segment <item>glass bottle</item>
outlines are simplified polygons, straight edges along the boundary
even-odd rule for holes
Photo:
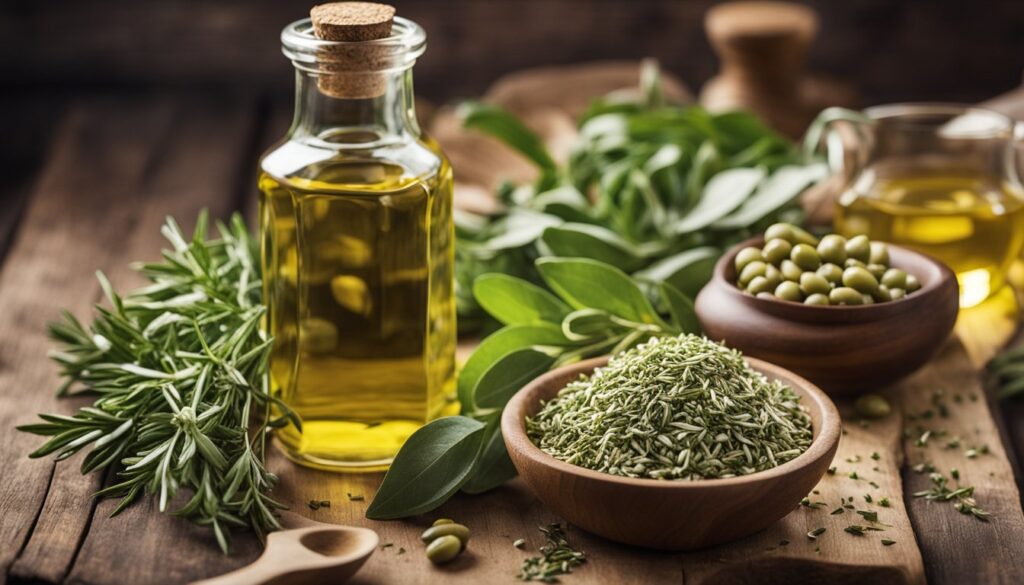
[[[1015,145],[1021,128],[1002,114],[974,107],[945,104],[899,104],[866,109],[864,120],[852,124],[850,133],[834,133],[827,141],[830,159],[837,166],[845,160],[846,187],[837,200],[834,228],[845,237],[863,233],[873,239],[908,246],[936,257],[951,267],[959,279],[961,307],[967,308],[983,301],[1004,286],[1008,270],[1024,244],[1024,194],[1015,163]]]
[[[299,463],[319,468],[368,471],[386,469],[407,436],[454,404],[455,315],[453,273],[452,170],[439,145],[420,131],[415,115],[411,67],[425,49],[425,32],[413,22],[396,16],[390,37],[361,42],[331,42],[315,37],[310,19],[299,20],[282,31],[283,50],[296,69],[295,119],[283,140],[262,156],[259,175],[261,248],[267,332],[274,337],[270,366],[271,389],[301,418],[301,430],[291,424],[276,433],[286,455]],[[369,56],[358,69],[329,62],[331,54]]]

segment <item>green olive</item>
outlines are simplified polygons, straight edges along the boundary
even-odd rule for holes
[[[805,295],[820,294],[827,294],[831,290],[831,286],[825,278],[816,273],[806,272],[800,276],[800,289]]]
[[[888,268],[886,265],[881,264],[871,263],[866,266],[866,269],[878,280],[880,280]]]
[[[872,264],[877,264],[888,265],[890,261],[888,247],[883,242],[870,242],[869,263]]]
[[[880,284],[872,295],[875,301],[880,302],[886,302],[892,300],[891,294],[889,289],[885,284]]]
[[[883,275],[880,283],[890,288],[906,288],[907,273],[901,269],[895,268],[889,268]]]
[[[794,245],[802,243],[814,246],[818,243],[817,238],[808,232],[792,224],[784,223],[777,223],[769,227],[765,233],[765,240],[768,241],[776,238],[785,240]]]
[[[422,533],[421,538],[424,543],[429,543],[441,537],[451,535],[459,539],[463,547],[468,543],[470,536],[470,532],[467,526],[455,523],[451,523],[432,526]]]
[[[827,262],[837,264],[841,264],[846,261],[847,256],[845,247],[846,241],[844,237],[834,234],[823,236],[817,246],[817,250],[823,262]]]
[[[836,287],[829,292],[829,299],[832,304],[857,305],[863,304],[863,298],[862,294],[853,288],[845,287]]]
[[[870,294],[862,294],[863,303],[864,305],[868,305],[875,304],[875,300],[873,296]]]
[[[906,289],[907,293],[913,292],[921,288],[920,281],[913,275],[908,274],[906,278]]]
[[[890,288],[889,291],[890,296],[890,300],[898,300],[904,298],[906,295],[906,290],[901,288]]]
[[[821,265],[821,260],[816,250],[811,245],[802,243],[795,246],[791,253],[790,260],[803,270],[808,270],[812,271],[817,269]]]
[[[432,541],[426,546],[426,556],[433,564],[443,564],[449,562],[458,556],[462,549],[462,544],[458,538],[449,534],[448,536],[443,536]]]
[[[785,223],[777,223],[768,227],[764,236],[766,241],[777,239],[785,240],[791,244],[797,243],[793,225]]]
[[[858,267],[866,269],[867,265],[859,260],[852,258],[848,258],[844,264],[844,267],[848,268],[851,267]]]
[[[780,270],[774,266],[769,263],[766,267],[764,276],[772,284],[773,288],[782,282],[784,279]]]
[[[855,410],[861,417],[872,419],[878,419],[883,418],[889,415],[891,411],[891,407],[886,398],[876,394],[864,394],[857,399],[854,405]]]
[[[863,294],[869,294],[875,291],[878,287],[878,283],[874,276],[864,268],[856,267],[851,267],[843,271],[842,281],[845,286],[855,289]]]
[[[800,287],[797,283],[790,281],[786,281],[782,283],[775,289],[774,294],[777,298],[788,301],[797,302],[801,302],[803,298]]]
[[[781,264],[780,270],[784,279],[790,281],[798,282],[803,272],[804,271],[791,260],[784,260]]]
[[[741,287],[746,286],[755,276],[764,276],[765,274],[767,265],[762,261],[756,260],[747,264],[740,273],[738,283]]]
[[[768,299],[774,299],[775,297],[771,292],[765,291],[761,291],[763,292],[760,292],[755,295],[757,298]]]
[[[871,248],[869,239],[864,235],[859,235],[847,240],[845,248],[848,257],[859,260],[865,263],[869,263],[871,256]]]
[[[764,260],[774,265],[778,265],[784,260],[789,258],[792,248],[792,244],[786,240],[779,238],[768,241],[765,245],[761,253]]]
[[[444,518],[439,518],[433,522],[432,526],[437,526],[447,524],[454,524],[454,521],[452,519]]]
[[[761,250],[754,247],[745,247],[739,251],[735,257],[734,263],[738,273],[742,271],[751,262],[764,260]]]
[[[756,295],[761,292],[770,292],[772,289],[771,283],[765,276],[755,276],[749,283],[746,288],[746,291],[751,294]]]
[[[827,263],[819,267],[816,273],[830,283],[834,284],[841,282],[843,270],[840,266],[832,263]]]
[[[804,304],[811,305],[830,305],[829,297],[824,294],[811,294],[804,300]]]

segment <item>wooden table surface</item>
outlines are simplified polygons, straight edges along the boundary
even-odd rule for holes
[[[158,228],[167,213],[189,224],[202,206],[221,218],[237,208],[253,217],[255,159],[266,144],[282,135],[289,116],[283,109],[241,98],[216,101],[168,96],[100,97],[23,103],[0,97],[4,111],[19,111],[20,120],[0,144],[1,167],[12,171],[0,184],[0,239],[4,254],[0,272],[0,501],[0,582],[127,584],[179,583],[224,572],[253,560],[261,547],[250,535],[238,534],[231,557],[220,555],[211,533],[158,513],[146,500],[111,520],[112,501],[94,501],[90,496],[106,478],[79,475],[76,459],[60,464],[25,457],[41,439],[14,431],[14,425],[32,422],[37,412],[71,412],[82,400],[56,400],[57,370],[47,359],[46,325],[63,306],[84,317],[101,295],[93,271],[102,269],[119,288],[138,284],[127,266],[130,261],[156,258],[163,244]],[[934,363],[901,384],[885,390],[899,412],[864,428],[849,417],[833,475],[826,476],[810,499],[826,507],[799,507],[772,528],[734,544],[688,554],[658,553],[620,546],[569,528],[570,541],[587,552],[590,560],[563,583],[863,582],[890,583],[1024,583],[1024,523],[1011,446],[1024,447],[1024,405],[1009,403],[1001,413],[986,397],[978,367],[1015,332],[1014,295],[1009,293],[963,314],[957,332]],[[511,583],[522,560],[543,543],[537,526],[557,521],[518,480],[484,496],[458,496],[435,513],[408,521],[370,523],[363,516],[381,475],[336,475],[295,467],[274,451],[270,467],[282,477],[276,496],[314,520],[371,526],[388,545],[375,553],[357,577],[357,583]],[[929,487],[927,475],[911,471],[920,462],[930,462],[947,474],[956,466],[965,482],[977,486],[977,503],[994,514],[988,524],[960,514],[949,503],[930,503],[909,494]],[[417,535],[435,516],[453,517],[470,526],[474,536],[466,555],[441,570],[427,563]],[[933,440],[924,448],[904,436],[905,415],[929,409],[938,390],[943,390],[951,415],[928,424],[962,439],[962,448],[944,448],[945,440]],[[851,511],[833,515],[842,498],[853,498],[858,509],[877,509],[888,531],[859,537],[843,532],[845,525],[866,523]],[[968,460],[963,449],[987,444],[990,453]],[[864,495],[891,500],[889,509],[865,503]],[[308,509],[309,499],[332,501],[330,508]],[[820,525],[827,531],[814,542],[805,534]],[[512,547],[517,538],[527,539],[526,552]],[[893,546],[880,545],[882,536],[897,541]],[[346,494],[365,496],[352,502]]]

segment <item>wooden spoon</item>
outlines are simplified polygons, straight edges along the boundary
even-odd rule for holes
[[[342,584],[353,576],[375,550],[379,542],[377,534],[370,529],[321,523],[286,513],[286,524],[305,526],[273,532],[268,535],[264,553],[253,563],[230,573],[193,583],[192,585],[312,585],[322,583]],[[294,516],[296,521],[287,521]]]

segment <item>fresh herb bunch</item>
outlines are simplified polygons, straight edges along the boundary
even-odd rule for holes
[[[656,65],[647,64],[642,75],[642,100],[627,102],[611,99],[597,100],[580,121],[579,136],[567,165],[559,168],[538,137],[507,111],[479,103],[466,103],[458,110],[466,127],[485,132],[506,143],[536,165],[540,175],[532,185],[504,185],[497,193],[505,208],[490,217],[463,213],[456,215],[457,252],[456,279],[460,330],[476,330],[488,321],[472,293],[473,281],[482,274],[499,271],[543,285],[532,261],[541,256],[583,257],[601,261],[645,280],[667,281],[691,298],[709,279],[713,265],[725,247],[761,231],[774,221],[802,222],[803,212],[793,201],[803,190],[826,175],[823,163],[803,164],[805,157],[788,141],[764,126],[752,115],[740,112],[713,114],[698,106],[667,105],[663,102]]]
[[[503,327],[485,339],[468,359],[458,378],[458,392],[463,415],[440,418],[417,430],[402,446],[366,514],[371,519],[394,519],[427,512],[446,502],[455,492],[479,493],[495,488],[517,474],[506,452],[498,423],[505,404],[523,385],[551,368],[602,355],[624,351],[651,338],[699,332],[691,300],[668,283],[647,283],[645,287],[616,267],[592,259],[547,257],[536,260],[535,267],[546,288],[504,274],[487,274],[476,279],[474,291],[477,302]],[[653,300],[646,295],[644,289],[652,292]]]
[[[82,474],[115,466],[117,482],[97,494],[122,498],[112,514],[118,514],[143,494],[157,496],[162,513],[182,487],[192,495],[174,514],[213,529],[221,549],[228,552],[230,528],[247,526],[260,535],[280,527],[274,511],[285,507],[267,495],[278,479],[265,468],[266,429],[286,421],[270,412],[272,405],[298,425],[297,417],[270,395],[267,384],[267,363],[272,342],[259,328],[266,309],[260,304],[261,286],[257,250],[240,215],[233,218],[229,226],[218,223],[219,239],[206,240],[208,222],[205,212],[199,217],[193,237],[188,241],[172,218],[161,229],[173,248],[163,252],[163,261],[135,267],[153,284],[122,297],[115,293],[104,275],[97,275],[111,307],[96,306],[97,316],[88,329],[66,311],[63,321],[51,324],[50,335],[64,347],[50,355],[61,367],[66,380],[59,392],[64,396],[76,383],[97,396],[95,403],[71,416],[42,414],[43,423],[23,426],[18,430],[52,437],[30,457],[54,456],[59,462],[92,445],[81,466]]]

